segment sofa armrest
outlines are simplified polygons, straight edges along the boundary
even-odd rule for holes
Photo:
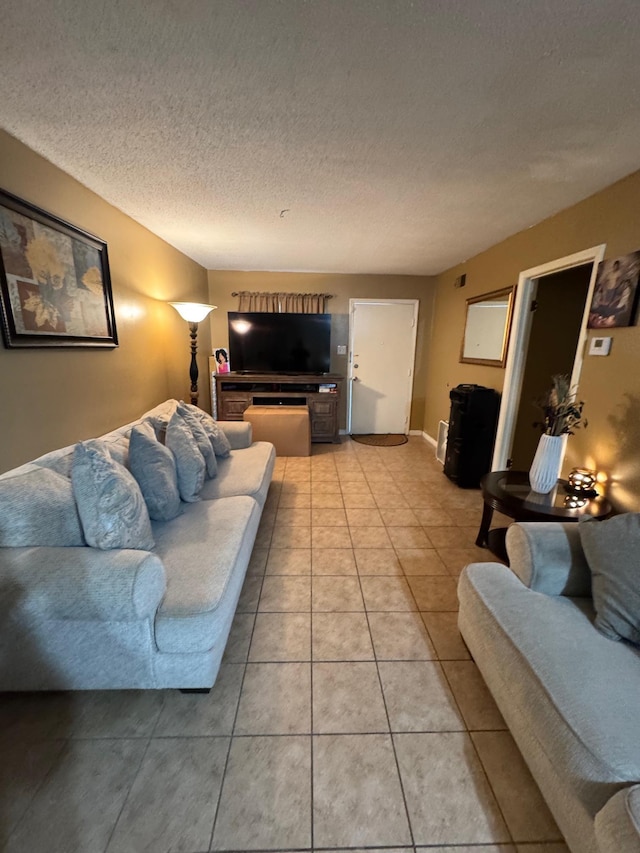
[[[530,522],[512,524],[507,531],[506,544],[511,568],[524,584],[534,590],[551,595],[560,595],[580,597],[589,597],[591,593],[591,574],[581,546],[578,527],[576,523]]]
[[[0,606],[5,619],[20,612],[22,617],[43,619],[105,621],[135,621],[154,616],[166,589],[165,569],[161,560],[149,552],[137,550],[121,550],[103,551],[87,547],[26,547],[22,548],[0,548]]]
[[[615,794],[596,815],[595,822],[595,831],[599,852],[604,853],[640,853],[640,784],[624,789]]]
[[[252,427],[251,423],[242,421],[217,421],[218,426],[220,426],[227,438],[233,450],[242,449],[250,447],[252,442]]]

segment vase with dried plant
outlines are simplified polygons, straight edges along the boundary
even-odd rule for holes
[[[575,391],[571,388],[569,376],[558,374],[552,377],[552,386],[536,404],[542,411],[543,419],[533,424],[541,429],[542,433],[529,474],[530,483],[533,491],[543,494],[549,493],[557,482],[562,461],[563,435],[573,435],[576,429],[588,426],[583,414],[584,401],[577,401]]]

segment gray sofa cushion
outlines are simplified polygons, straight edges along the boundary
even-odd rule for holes
[[[235,497],[189,505],[181,517],[170,522],[153,524],[157,553],[164,563],[167,580],[167,592],[156,616],[156,641],[159,651],[173,653],[202,652],[211,649],[228,625],[227,617],[235,608],[251,553],[260,517],[258,504],[250,497]]]
[[[459,625],[463,635],[496,699],[508,697],[510,713],[534,736],[568,786],[593,816],[620,785],[640,779],[640,744],[637,715],[640,675],[640,651],[629,645],[610,642],[593,628],[594,613],[589,600],[546,595],[527,589],[509,569],[498,564],[470,564],[461,575],[458,590],[460,601]]]
[[[129,452],[129,464],[131,472],[140,486],[151,519],[165,521],[172,519],[181,513],[182,506],[178,489],[176,465],[174,456],[170,449],[164,446],[157,440],[155,432],[150,423],[145,422],[133,428],[130,439]]]
[[[240,421],[217,421],[217,425],[223,432],[230,445],[231,450],[247,448],[252,444],[252,426],[250,422]]]
[[[217,423],[213,417],[198,407],[188,404],[184,404],[185,408],[191,411],[193,415],[199,419],[205,431],[209,438],[216,456],[224,458],[228,457],[231,450],[231,446],[223,430]]]
[[[174,412],[167,425],[166,432],[166,445],[173,453],[176,461],[178,488],[182,500],[188,502],[195,502],[200,500],[200,492],[204,483],[206,467],[204,459],[189,427],[178,413]]]
[[[640,645],[640,513],[626,513],[604,521],[589,519],[580,519],[579,530],[583,549],[592,573],[592,592],[596,615],[596,627],[608,638],[614,640],[625,639]]]
[[[205,461],[207,476],[211,479],[215,477],[217,473],[217,467],[216,458],[212,444],[200,420],[195,414],[191,408],[180,402],[177,408],[177,412],[183,419],[187,425],[191,430],[193,436]]]
[[[13,548],[0,549],[0,572],[3,594],[2,607],[11,612],[10,620],[14,627],[22,627],[28,636],[42,620],[52,621],[121,623],[154,617],[165,590],[165,574],[163,565],[157,556],[140,550],[124,549],[105,551],[84,546],[76,548],[47,547]],[[75,652],[70,648],[67,655],[72,656]]]
[[[85,542],[70,479],[46,468],[32,467],[15,476],[6,476],[0,479],[0,547],[53,546],[81,546]]]
[[[597,815],[595,822],[596,835],[600,853],[640,853],[640,785],[625,789],[615,794]]]
[[[49,469],[71,479],[71,470],[75,448],[75,444],[48,452],[29,463],[8,473],[12,475],[16,472],[20,472],[35,465],[41,467]],[[128,468],[128,437],[119,431],[115,431],[93,440],[98,440],[109,450],[111,457]]]
[[[589,597],[591,593],[591,573],[581,545],[578,526],[574,523],[544,522],[512,523],[506,532],[506,545],[510,566],[524,584],[534,590],[551,595],[563,595],[577,597]]]
[[[112,458],[98,440],[78,444],[75,449],[72,467],[72,485],[87,545],[104,550],[123,548],[151,550],[154,546],[148,512],[140,489],[132,474]]]
[[[67,477],[70,481],[74,447],[64,449],[67,452],[62,452],[54,451],[37,460],[34,464],[47,468],[60,474]]]
[[[123,436],[109,436],[108,440],[99,439],[102,444],[108,451],[111,458],[123,466],[129,468],[129,439]]]
[[[169,420],[170,419],[163,419],[157,416],[151,416],[145,418],[142,422],[151,426],[157,440],[164,446],[166,441],[166,430]]]
[[[205,500],[242,495],[251,495],[262,507],[266,498],[275,462],[275,450],[269,442],[255,442],[249,448],[231,452],[228,458],[218,459],[218,474],[215,480],[206,481],[200,496]]]

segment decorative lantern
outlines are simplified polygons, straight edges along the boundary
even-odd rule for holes
[[[568,509],[578,509],[584,506],[588,503],[588,498],[580,496],[577,494],[568,494],[564,499],[564,507]]]
[[[596,473],[586,468],[575,468],[568,474],[568,484],[567,491],[581,497],[595,497],[597,493],[594,487],[596,482]]]

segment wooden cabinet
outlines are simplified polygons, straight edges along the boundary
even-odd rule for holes
[[[221,420],[242,420],[245,409],[251,405],[307,405],[309,409],[312,442],[337,442],[339,438],[339,401],[342,393],[343,377],[337,374],[326,374],[319,376],[304,374],[295,375],[273,374],[247,374],[230,373],[213,375],[212,389],[214,416]]]

